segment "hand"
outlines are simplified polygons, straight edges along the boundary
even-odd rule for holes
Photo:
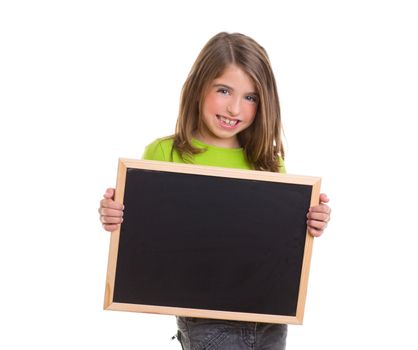
[[[308,220],[307,221],[309,235],[310,234],[315,237],[318,237],[322,235],[330,219],[331,208],[325,203],[329,203],[329,199],[326,194],[320,194],[320,204],[316,206],[311,207],[307,215]]]
[[[105,198],[100,201],[100,206],[98,210],[100,216],[100,220],[104,229],[110,232],[115,230],[119,228],[119,226],[123,221],[123,212],[124,206],[121,204],[114,201],[115,188],[108,188],[103,196]]]

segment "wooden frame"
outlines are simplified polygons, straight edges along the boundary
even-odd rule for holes
[[[124,235],[124,225],[126,225],[127,217],[119,230],[112,232],[111,236],[105,295],[104,308],[108,310],[127,311],[164,314],[183,316],[258,322],[297,324],[302,324],[305,305],[313,239],[306,231],[306,213],[303,219],[305,223],[303,235],[302,249],[303,255],[301,262],[301,267],[296,276],[298,280],[297,303],[295,312],[279,314],[266,312],[247,312],[232,310],[189,307],[170,305],[157,305],[145,303],[127,302],[115,300],[115,293],[118,271],[117,267],[118,255],[123,255],[119,248],[121,235]],[[303,200],[308,200],[308,206],[317,205],[319,201],[320,185],[320,178],[314,177],[290,175],[267,172],[182,164],[154,161],[120,159],[119,164],[115,198],[117,202],[124,203],[125,195],[125,187],[127,183],[127,173],[132,169],[136,171],[164,173],[168,176],[173,173],[202,176],[209,180],[226,178],[235,181],[246,180],[251,184],[271,183],[308,186],[311,197]],[[144,288],[148,288],[148,284],[143,283]],[[127,209],[125,204],[125,216]]]

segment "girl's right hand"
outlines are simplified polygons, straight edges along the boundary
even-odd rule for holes
[[[114,201],[115,188],[108,188],[103,196],[105,198],[100,201],[100,206],[98,210],[100,216],[100,220],[104,229],[110,232],[115,230],[119,228],[119,226],[123,221],[123,211],[124,207],[123,204]]]

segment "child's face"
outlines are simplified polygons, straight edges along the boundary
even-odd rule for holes
[[[198,137],[204,142],[211,145],[228,148],[235,148],[240,147],[237,136],[237,134],[247,128],[253,123],[257,110],[259,98],[255,88],[254,84],[248,75],[241,69],[234,65],[230,65],[225,70],[222,75],[213,81],[210,85],[206,95],[204,98],[202,114],[202,127],[199,131]]]

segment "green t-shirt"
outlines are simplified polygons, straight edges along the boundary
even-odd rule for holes
[[[223,148],[205,144],[198,140],[192,138],[192,145],[197,148],[207,149],[206,151],[193,156],[192,164],[244,169],[250,170],[254,168],[247,161],[243,148]],[[185,163],[176,149],[172,153],[173,137],[164,137],[156,140],[147,146],[145,150],[142,158],[146,160],[154,160],[181,163]],[[280,157],[279,162],[279,170],[281,173],[285,173],[285,168],[283,160]]]

